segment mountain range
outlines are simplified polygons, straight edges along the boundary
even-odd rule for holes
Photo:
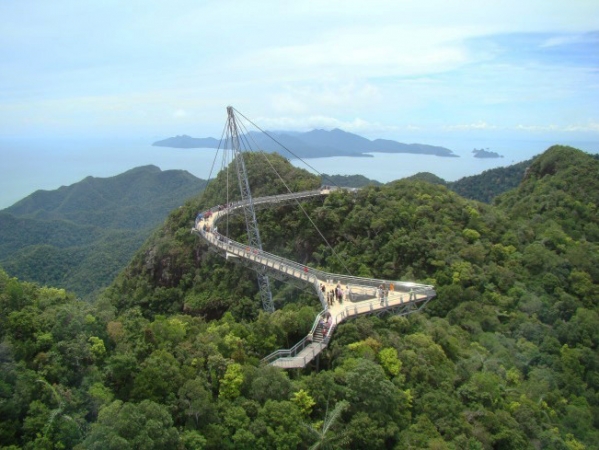
[[[201,193],[206,183],[185,171],[161,171],[157,166],[143,166],[128,171],[115,177],[105,178],[88,177],[77,183],[51,191],[37,191],[0,212],[0,265],[12,275],[23,279],[70,289],[83,297],[92,296],[108,285],[150,235],[153,229],[188,198]],[[421,173],[408,178],[443,185],[467,198],[489,202],[496,196],[519,185],[530,160],[510,167],[489,170],[479,175],[448,182],[429,173]],[[323,174],[321,183],[347,187],[382,186],[380,182],[358,175],[344,176]]]
[[[303,133],[279,131],[267,132],[250,132],[240,137],[240,142],[253,150],[261,150],[269,152],[276,152],[289,159],[313,158],[339,156],[345,156],[368,157],[370,153],[401,153],[422,154],[449,157],[458,157],[453,151],[444,147],[421,144],[406,144],[391,140],[380,139],[372,140],[338,129],[328,131],[319,129]],[[156,146],[178,148],[218,148],[221,144],[218,140],[211,137],[205,138],[196,138],[185,135],[180,135],[155,142],[151,145]]]

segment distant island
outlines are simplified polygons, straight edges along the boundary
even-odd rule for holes
[[[490,151],[483,149],[473,149],[472,153],[474,153],[474,157],[477,158],[503,158],[503,155],[501,155],[495,152]]]
[[[276,152],[290,159],[342,156],[371,157],[373,153],[406,153],[431,155],[445,157],[460,157],[451,150],[444,147],[416,143],[406,144],[391,140],[380,139],[372,140],[339,129],[327,130],[313,130],[305,133],[278,131],[280,132],[267,132],[274,140],[264,133],[251,132],[241,140],[252,143],[258,149],[270,152]],[[196,138],[186,135],[181,135],[154,142],[153,146],[177,148],[219,148],[219,141],[211,137],[203,138]]]
[[[186,135],[177,135],[177,136],[168,138],[160,141],[155,142],[151,145],[155,146],[177,148],[218,148],[219,141],[213,138],[194,138],[190,136]]]

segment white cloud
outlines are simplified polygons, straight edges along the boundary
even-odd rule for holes
[[[524,125],[520,124],[515,127],[516,130],[522,131],[535,132],[556,131],[558,130],[558,127],[554,125]]]
[[[570,132],[580,132],[578,131],[587,132],[599,132],[599,123],[595,122],[589,122],[588,124],[584,125],[570,125],[565,127],[563,131]]]
[[[599,40],[596,33],[578,33],[576,34],[559,34],[555,36],[550,37],[540,44],[540,48],[548,48],[561,46],[565,45],[586,43],[596,45]]]
[[[575,132],[599,132],[599,123],[591,121],[585,125],[575,124],[563,126],[559,126],[554,124],[546,125],[525,125],[519,124],[514,128],[519,131],[536,132],[564,132],[568,133]]]
[[[271,103],[275,112],[287,114],[297,114],[306,113],[309,108],[306,102],[291,93],[286,92],[273,95],[271,99]]]
[[[332,79],[343,80],[368,77],[409,76],[441,72],[455,68],[472,61],[475,56],[468,53],[466,47],[460,44],[465,32],[450,27],[442,28],[422,28],[418,29],[395,26],[379,27],[341,27],[330,33],[323,33],[313,37],[306,43],[260,48],[240,56],[233,67],[257,70],[268,67],[268,76],[278,76],[282,73],[287,74],[287,80],[299,79],[312,80]]]
[[[513,33],[544,33],[546,47],[577,43],[599,28],[599,3],[595,0],[574,0],[570,3],[541,0],[489,0],[482,3],[445,0],[396,1],[299,0],[292,2],[265,0],[258,2],[174,0],[174,5],[151,1],[141,10],[111,0],[92,5],[56,0],[31,9],[19,2],[0,2],[0,85],[0,134],[18,129],[26,136],[28,124],[47,123],[48,116],[67,131],[101,127],[103,133],[112,127],[156,130],[211,128],[217,133],[225,106],[231,103],[251,116],[294,121],[300,126],[340,127],[362,132],[366,129],[408,129],[408,123],[431,131],[452,120],[447,131],[513,129],[515,123],[553,123],[565,131],[570,123],[582,123],[594,113],[599,93],[595,68],[568,66],[568,54],[548,62],[520,51],[506,35]],[[594,130],[592,125],[571,125],[570,131]]]
[[[373,105],[381,101],[381,94],[379,88],[370,83],[349,81],[344,83],[325,82],[312,84],[304,83],[297,85],[286,85],[283,92],[271,96],[271,101],[274,111],[286,114],[300,114],[305,115],[312,111],[319,111],[349,108],[358,109],[369,105]]]
[[[476,130],[495,130],[499,128],[498,126],[489,124],[484,121],[480,120],[473,123],[468,124],[446,125],[441,128],[447,131],[455,131]]]
[[[184,118],[188,116],[188,114],[185,110],[181,109],[178,109],[173,113],[173,117],[178,118]]]
[[[398,127],[386,125],[357,118],[347,121],[340,120],[334,117],[322,116],[309,116],[300,118],[282,117],[273,118],[261,117],[255,120],[263,128],[274,130],[299,131],[305,131],[315,129],[329,129],[339,128],[349,132],[369,134],[379,132],[396,131]]]

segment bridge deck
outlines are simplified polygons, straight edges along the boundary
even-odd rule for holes
[[[252,265],[266,267],[287,277],[311,284],[315,289],[324,310],[318,315],[308,336],[291,349],[277,351],[265,358],[264,362],[283,368],[302,368],[312,361],[326,346],[336,326],[348,318],[359,315],[393,311],[400,314],[407,314],[420,309],[435,295],[433,286],[407,282],[354,277],[324,272],[240,243],[218,233],[216,226],[218,220],[228,214],[238,212],[244,205],[244,201],[225,206],[212,208],[200,217],[199,214],[192,232],[202,237],[207,243],[226,257],[239,258]],[[328,189],[252,199],[255,205],[286,202],[330,194]],[[334,300],[331,306],[328,301],[325,294],[339,287],[344,291],[343,301]],[[381,298],[379,285],[385,285],[387,294]],[[324,285],[325,293],[321,290]]]

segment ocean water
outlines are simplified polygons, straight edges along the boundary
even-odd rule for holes
[[[556,143],[547,141],[495,141],[488,147],[489,151],[493,151],[503,156],[503,158],[474,158],[472,151],[475,148],[483,148],[474,141],[460,140],[451,145],[443,144],[460,157],[440,157],[427,155],[374,153],[371,158],[359,158],[339,157],[308,159],[304,161],[321,173],[350,175],[355,174],[362,174],[368,178],[377,180],[381,182],[387,182],[407,177],[420,172],[429,172],[447,181],[454,181],[467,176],[477,175],[487,170],[499,167],[509,166],[522,161],[528,160],[542,153]],[[599,153],[599,142],[582,142],[560,142],[561,145],[570,145],[590,153]],[[292,161],[297,167],[305,167],[300,161]]]
[[[152,147],[148,140],[103,139],[81,140],[1,139],[0,144],[0,209],[4,209],[37,190],[52,190],[78,182],[88,176],[101,177],[111,177],[136,167],[153,164],[164,170],[173,169],[186,170],[200,178],[207,179],[216,175],[222,164],[222,152],[218,153],[215,149],[179,149],[159,147]],[[496,159],[481,159],[472,157],[472,148],[481,148],[477,143],[463,140],[445,145],[461,157],[455,158],[406,154],[374,154],[370,157],[337,157],[308,159],[304,161],[291,160],[295,166],[322,173],[347,175],[360,174],[384,183],[422,172],[430,172],[448,181],[454,181],[465,176],[475,175],[489,169],[513,164],[530,158],[541,153],[557,142],[539,141],[497,141],[491,145],[487,142],[485,146],[505,157]],[[558,142],[579,148],[590,153],[599,153],[599,142]]]
[[[37,190],[52,190],[78,182],[88,176],[101,177],[111,177],[136,167],[153,164],[164,170],[177,169],[186,170],[200,178],[208,179],[216,153],[215,149],[176,149],[151,146],[147,141],[135,140],[94,140],[88,141],[76,140],[46,141],[45,140],[0,140],[0,210],[7,207]]]

